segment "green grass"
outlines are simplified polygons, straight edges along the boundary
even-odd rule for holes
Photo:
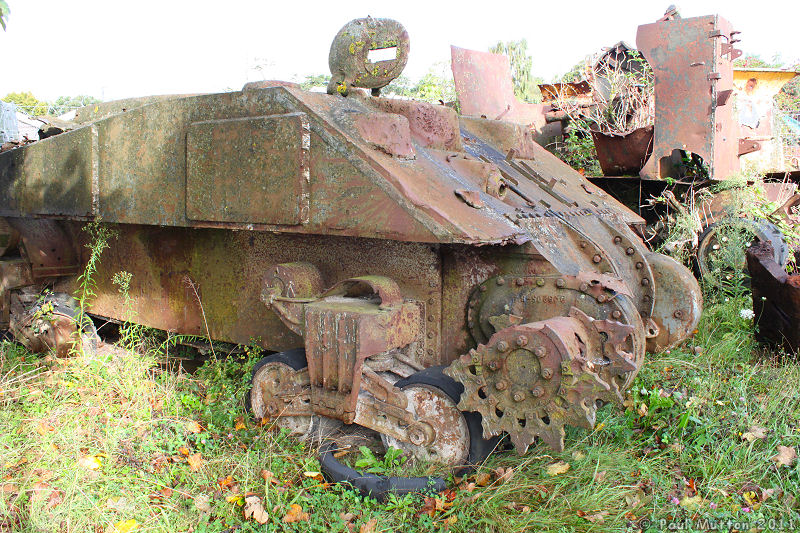
[[[343,487],[322,483],[312,475],[320,469],[313,450],[270,428],[258,428],[245,415],[241,401],[257,350],[240,360],[210,361],[194,375],[160,369],[154,356],[119,350],[61,360],[31,355],[9,341],[0,344],[0,531],[113,531],[113,525],[135,519],[138,531],[344,531],[358,531],[365,523],[375,531],[637,531],[643,518],[655,525],[644,531],[663,531],[687,518],[719,520],[766,526],[773,520],[784,520],[784,531],[800,530],[797,502],[800,466],[778,467],[772,459],[779,445],[797,448],[800,444],[800,365],[793,359],[766,352],[753,341],[752,322],[738,315],[751,304],[746,297],[730,297],[708,306],[696,337],[680,349],[650,357],[631,390],[624,409],[608,406],[600,410],[595,431],[569,429],[563,454],[538,445],[521,457],[512,452],[498,452],[467,479],[450,479],[451,491],[426,501],[426,495],[413,495],[380,504]],[[265,526],[243,517],[242,495],[257,493],[271,519]],[[310,514],[308,522],[286,523],[282,519],[294,503]],[[546,467],[561,460],[570,465],[567,471],[550,477]],[[742,436],[755,426],[765,429],[766,437],[748,442]],[[498,479],[497,468],[514,469],[509,480]],[[200,459],[193,469],[187,458]]]

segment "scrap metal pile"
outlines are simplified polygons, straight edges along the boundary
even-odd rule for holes
[[[0,213],[7,223],[0,265],[3,316],[23,343],[59,348],[83,322],[58,320],[43,328],[39,318],[78,315],[66,294],[74,294],[90,256],[86,221],[99,221],[116,234],[94,267],[95,294],[87,309],[96,318],[123,321],[132,316],[145,326],[239,344],[257,339],[271,354],[257,365],[248,402],[254,414],[307,437],[360,427],[377,432],[385,442],[417,457],[454,465],[477,463],[490,452],[499,436],[507,435],[521,454],[538,439],[561,450],[566,425],[592,428],[599,405],[619,401],[643,364],[646,351],[661,350],[690,336],[699,319],[702,296],[687,268],[647,248],[640,238],[643,220],[536,143],[537,132],[512,120],[529,109],[505,109],[506,116],[458,115],[449,107],[379,97],[380,89],[401,72],[410,50],[407,32],[395,21],[367,18],[353,21],[340,30],[331,47],[329,94],[307,92],[286,81],[251,84],[238,92],[98,105],[79,113],[75,129],[0,154]],[[120,271],[132,273],[127,299],[112,282]],[[372,62],[371,51],[394,48],[394,59]]]

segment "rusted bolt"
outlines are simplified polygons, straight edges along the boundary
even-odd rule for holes
[[[503,391],[506,390],[507,386],[507,384],[505,381],[501,380],[502,381],[498,381],[495,386],[497,390]]]
[[[565,280],[560,278],[556,280],[556,286],[560,288],[563,288],[565,285]]]
[[[587,292],[588,288],[588,284],[586,283],[581,283],[579,287],[580,291],[583,292]]]
[[[636,262],[635,267],[637,269],[642,269],[644,265],[643,264],[642,262]]]
[[[522,402],[525,398],[525,394],[521,392],[516,392],[513,394],[513,398],[515,402]]]
[[[540,387],[536,386],[532,391],[533,396],[537,397],[537,398],[542,396],[544,394],[544,390]]]
[[[602,260],[602,258],[600,254],[595,254],[592,259],[593,262],[596,263],[600,263]]]
[[[498,277],[496,281],[497,285],[501,286],[505,284],[505,279],[502,277]]]
[[[553,373],[552,369],[548,368],[544,368],[542,371],[542,377],[549,380],[553,377]]]
[[[647,278],[643,278],[641,281],[641,285],[644,286],[649,286],[650,284],[650,280]]]
[[[587,244],[585,241],[581,241],[580,243],[580,247],[582,248],[586,248]]]
[[[425,442],[425,436],[424,432],[417,428],[409,429],[407,434],[410,442],[415,445],[420,446]]]
[[[521,347],[525,346],[528,342],[528,338],[527,337],[523,335],[519,335],[516,340],[516,342],[517,346]]]
[[[542,358],[546,356],[547,355],[547,351],[544,346],[539,346],[535,348],[534,352],[537,357]]]
[[[617,319],[621,318],[622,313],[618,310],[614,310],[612,313],[612,318]]]
[[[607,296],[604,294],[602,293],[597,296],[597,301],[602,303],[606,301],[607,300]]]
[[[497,345],[497,347],[498,351],[503,352],[507,351],[509,347],[507,342],[503,341],[499,341]]]
[[[676,310],[673,314],[673,316],[677,319],[681,319],[683,316],[683,312],[680,310]]]
[[[536,280],[536,284],[539,288],[540,287],[544,286],[545,283],[543,278],[537,278]]]
[[[522,286],[524,283],[524,279],[520,277],[519,277],[515,279],[515,284],[518,286]]]
[[[622,239],[620,236],[615,236],[613,240],[614,244],[620,245],[619,244],[621,243]]]
[[[488,363],[487,366],[490,370],[495,371],[499,368],[499,364],[498,362],[493,360]]]
[[[626,254],[629,255],[633,255],[635,252],[635,250],[631,247],[630,247],[626,249]]]

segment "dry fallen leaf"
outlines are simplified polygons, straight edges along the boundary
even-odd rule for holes
[[[191,433],[196,434],[201,433],[203,430],[202,426],[196,421],[188,421],[185,426],[187,431]]]
[[[41,435],[44,436],[46,433],[54,431],[55,429],[52,425],[45,421],[41,421],[37,426],[36,428],[36,432]]]
[[[251,518],[260,524],[266,524],[269,520],[269,515],[263,507],[260,497],[254,494],[245,495],[245,502],[243,510],[244,518],[247,519],[251,519]]]
[[[576,512],[578,516],[583,518],[588,521],[593,523],[604,524],[604,518],[610,513],[607,511],[592,511],[590,514],[580,510]]]
[[[235,493],[237,494],[233,494],[226,497],[226,501],[229,503],[243,504],[244,502],[244,498],[241,494]]]
[[[779,465],[787,466],[791,466],[794,462],[797,456],[796,450],[792,447],[783,446],[779,445],[777,454],[771,458],[774,461]]]
[[[545,470],[548,476],[553,476],[565,473],[570,469],[570,464],[563,461],[558,461],[547,466]]]
[[[244,417],[240,416],[235,419],[235,424],[234,429],[238,431],[246,428],[246,425],[244,421]]]
[[[359,533],[374,533],[375,529],[377,525],[377,519],[373,518],[366,522],[361,525],[359,529]]]
[[[599,472],[595,472],[594,476],[593,477],[594,481],[599,483],[605,480],[606,475],[608,471],[601,471]]]
[[[514,474],[514,469],[510,467],[508,468],[499,467],[493,471],[497,477],[497,481],[500,483],[505,483],[511,480]]]
[[[194,504],[197,509],[203,512],[210,512],[211,508],[210,503],[210,499],[208,495],[199,495],[194,498]]]
[[[97,456],[83,456],[78,461],[78,467],[85,468],[91,470],[96,470],[100,468],[101,464],[101,459]]]
[[[572,454],[573,459],[578,460],[585,458],[585,453],[575,450],[577,451],[573,451]]]
[[[260,474],[261,476],[267,483],[280,484],[280,483],[272,472],[267,470],[261,470]]]
[[[292,504],[289,510],[283,518],[283,523],[290,523],[308,521],[310,517],[309,513],[304,512],[301,506],[297,504]]]
[[[196,453],[188,456],[187,461],[190,467],[190,471],[197,472],[201,467],[203,462],[201,453]]]
[[[306,471],[308,472],[304,472],[304,476],[310,478],[311,478],[319,482],[324,482],[324,478],[322,473],[320,472]]]
[[[224,489],[231,488],[235,483],[235,482],[232,476],[229,475],[223,478],[218,478],[217,483],[220,488],[220,489]]]
[[[183,455],[186,456],[187,456],[190,454],[190,450],[184,446],[181,446],[178,448],[178,452]]]
[[[137,529],[138,529],[138,522],[134,519],[129,519],[131,520],[122,521],[115,524],[108,529],[111,533],[129,533]]]
[[[638,407],[637,412],[642,416],[647,416],[648,412],[648,406],[643,403]]]
[[[742,434],[741,438],[749,442],[752,442],[758,439],[764,439],[767,437],[766,433],[766,429],[757,426],[753,426],[746,432]]]
[[[477,474],[475,480],[475,484],[482,487],[487,485],[491,483],[492,479],[491,473],[484,471]]]
[[[64,501],[64,493],[59,490],[53,490],[48,498],[46,507],[48,510],[52,509],[60,504]]]

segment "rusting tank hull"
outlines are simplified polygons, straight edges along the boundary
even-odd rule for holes
[[[79,275],[91,262],[96,289],[88,310],[98,317],[135,321],[156,328],[236,343],[257,342],[274,353],[258,365],[248,401],[257,417],[274,418],[291,429],[308,433],[323,420],[366,426],[414,456],[453,463],[479,459],[475,443],[507,432],[521,453],[538,438],[560,449],[566,424],[591,427],[598,403],[619,401],[643,363],[645,351],[683,340],[699,319],[699,289],[680,283],[686,269],[664,257],[656,263],[637,233],[644,221],[534,142],[530,128],[501,120],[461,117],[448,107],[366,96],[357,87],[378,91],[384,82],[345,72],[329,94],[309,93],[287,84],[229,93],[160,100],[92,121],[66,133],[0,155],[0,215],[8,221],[7,241],[19,240],[19,258],[9,246],[2,261],[4,308],[24,334],[30,317],[42,315],[42,303],[23,299],[20,291],[48,287],[59,293],[75,293]],[[384,24],[379,18],[353,22],[337,39],[355,39],[353,47],[379,48],[397,44],[392,38],[376,42],[369,29]],[[85,222],[100,220],[113,235],[97,263],[92,262]],[[126,296],[113,281],[120,271],[132,274]],[[407,38],[397,23],[384,26],[401,40]]]

